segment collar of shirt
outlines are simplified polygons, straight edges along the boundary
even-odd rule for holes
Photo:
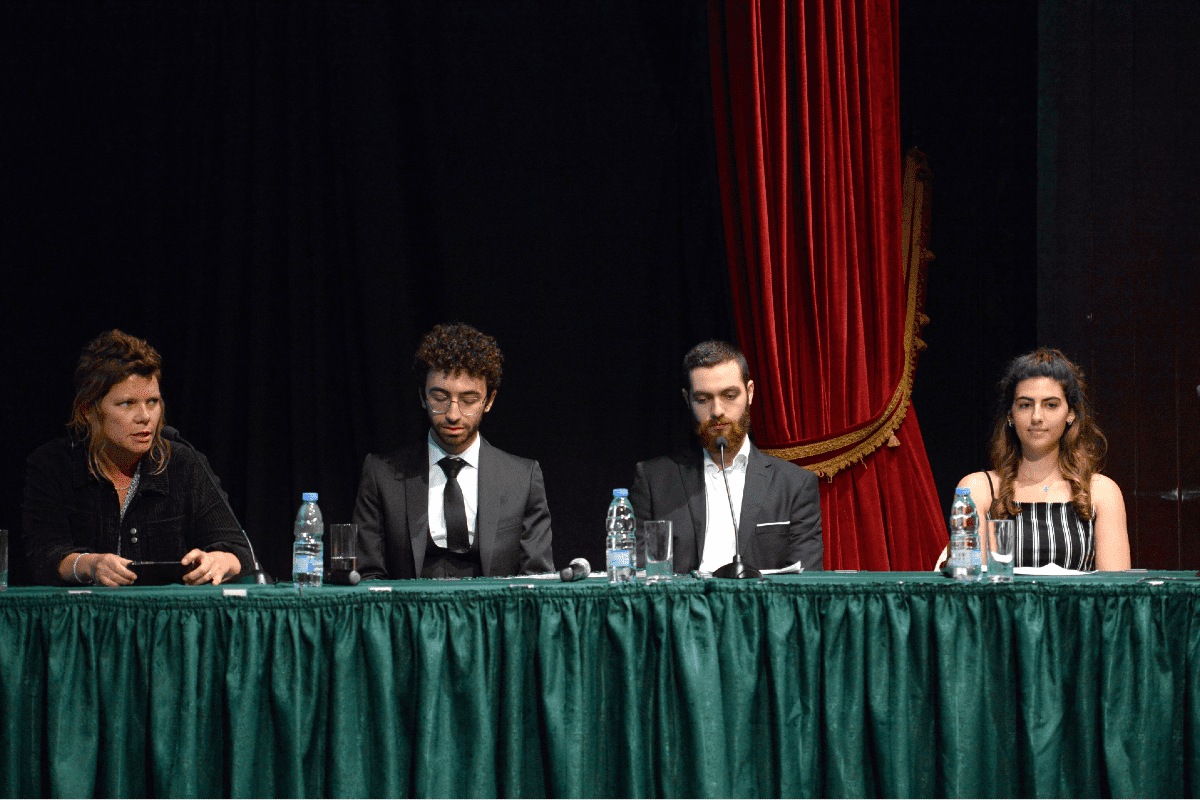
[[[747,468],[748,460],[748,455],[750,451],[750,441],[748,436],[743,439],[742,444],[734,458],[732,464],[726,468],[726,472],[737,471],[744,474]],[[718,464],[708,451],[702,448],[702,455],[704,462],[706,473],[713,475],[718,474]]]
[[[467,462],[469,466],[478,471],[479,466],[479,458],[481,438],[477,433],[473,442],[462,454],[449,454],[441,448],[431,430],[428,434],[428,448],[429,466],[432,471],[435,467],[440,474],[442,468],[437,464],[441,459],[449,455],[453,455]]]

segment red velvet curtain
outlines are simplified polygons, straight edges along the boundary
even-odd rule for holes
[[[915,277],[906,274],[901,248],[901,194],[897,83],[898,0],[710,0],[712,70],[725,230],[739,341],[749,360],[757,389],[752,416],[758,446],[832,478],[821,482],[825,562],[827,569],[920,570],[930,568],[946,539],[945,527],[916,418],[909,405],[920,315]]]

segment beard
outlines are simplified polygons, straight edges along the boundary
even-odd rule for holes
[[[726,453],[737,453],[750,432],[751,426],[751,414],[748,406],[739,419],[733,422],[724,416],[697,423],[695,430],[703,446],[718,463],[720,459],[720,451],[715,444],[718,437],[724,435],[728,441]],[[716,425],[730,425],[728,433],[722,434],[713,430]]]

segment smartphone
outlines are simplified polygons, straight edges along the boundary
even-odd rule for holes
[[[183,576],[192,569],[194,569],[194,565],[185,565],[177,561],[135,561],[128,564],[128,568],[138,576],[134,586],[154,586],[183,583]]]

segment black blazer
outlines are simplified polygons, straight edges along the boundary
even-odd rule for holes
[[[251,572],[253,561],[237,521],[228,514],[220,489],[205,475],[206,458],[186,446],[173,446],[165,469],[155,475],[148,459],[144,459],[139,486],[122,520],[117,492],[110,481],[98,479],[89,472],[86,441],[61,437],[39,448],[28,458],[23,510],[23,534],[27,561],[35,584],[63,585],[57,567],[70,552],[114,553],[134,560],[178,561],[192,548],[233,553],[239,559],[243,575]]]
[[[352,521],[358,525],[357,569],[363,578],[399,579],[420,577],[430,536],[428,520],[428,443],[424,442],[383,455],[369,454],[365,460]],[[505,453],[481,439],[476,534],[484,576],[502,576],[553,571],[551,522],[539,463]]]
[[[800,561],[805,571],[823,570],[820,500],[817,475],[791,463],[765,454],[751,443],[739,522],[738,537],[744,562],[758,569],[779,569]],[[697,446],[686,451],[638,463],[630,500],[639,523],[649,519],[672,520],[674,544],[673,565],[675,572],[686,573],[698,568],[703,553],[706,519],[706,501],[701,448]]]

